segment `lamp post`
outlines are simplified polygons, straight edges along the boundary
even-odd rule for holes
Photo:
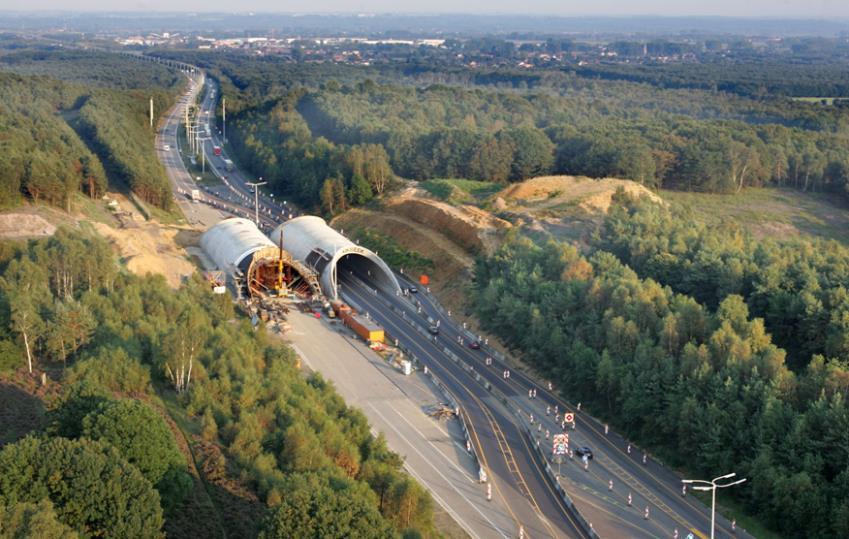
[[[255,199],[255,223],[259,228],[260,226],[258,215],[259,215],[258,208],[258,187],[267,183],[261,181],[259,182],[246,182],[246,185],[253,187],[254,191]],[[262,180],[261,176],[259,179]]]
[[[688,484],[698,484],[692,487],[693,490],[702,491],[712,491],[711,522],[711,531],[710,538],[714,539],[715,533],[715,512],[716,488],[725,488],[737,485],[746,481],[746,477],[729,483],[721,484],[716,484],[719,481],[730,479],[736,476],[736,471],[716,478],[710,481],[683,479],[681,483]]]

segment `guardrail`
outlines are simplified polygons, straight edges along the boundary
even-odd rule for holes
[[[439,390],[448,403],[454,410],[460,422],[467,448],[478,469],[478,477],[483,478],[487,477],[486,471],[482,466],[475,443],[472,439],[468,425],[467,413],[459,404],[457,400],[447,388],[431,370],[428,370],[426,374],[435,387]],[[398,348],[409,358],[416,364],[421,364],[415,354],[398,341]],[[388,330],[383,328],[387,335],[391,336]],[[479,482],[485,482],[484,479]]]
[[[599,537],[589,522],[585,519],[560,483],[558,478],[551,467],[546,454],[541,447],[541,440],[535,436],[532,429],[521,411],[514,406],[506,395],[487,381],[470,365],[445,346],[441,350],[450,359],[468,372],[473,374],[472,378],[495,396],[518,421],[521,431],[526,437],[543,463],[545,472],[557,490],[558,494],[577,520],[577,524],[581,527],[585,534],[592,538]],[[432,340],[432,335],[414,319],[407,316],[405,311],[399,309],[393,305],[386,303],[389,308],[401,315],[403,319],[419,333]]]

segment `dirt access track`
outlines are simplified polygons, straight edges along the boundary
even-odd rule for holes
[[[599,180],[567,176],[548,176],[510,185],[484,202],[496,212],[514,221],[510,222],[476,206],[466,204],[452,205],[438,200],[422,189],[411,187],[385,201],[384,211],[353,209],[333,220],[334,228],[353,229],[372,229],[392,238],[405,248],[419,253],[435,262],[435,268],[429,272],[432,288],[444,305],[458,313],[462,312],[475,255],[492,253],[499,247],[507,232],[517,225],[530,225],[566,237],[559,228],[575,229],[578,236],[595,224],[596,220],[608,210],[615,192],[620,188],[635,196],[646,196],[663,204],[662,199],[644,187],[631,181],[610,178]]]
[[[58,209],[43,205],[25,204],[7,213],[0,214],[0,239],[21,240],[51,236],[62,226],[77,229],[91,228],[113,245],[123,264],[128,270],[137,275],[162,274],[171,288],[178,288],[185,278],[195,272],[195,267],[184,247],[196,244],[200,233],[192,228],[162,224],[155,220],[146,221],[135,209],[131,202],[119,193],[109,193],[105,200],[94,201],[97,206],[96,217],[79,212],[68,214]],[[121,221],[109,214],[106,199],[116,202],[115,209],[123,212],[126,217]]]
[[[464,288],[468,281],[476,254],[490,253],[497,249],[507,231],[513,227],[510,223],[474,206],[466,205],[453,206],[430,198],[425,191],[410,187],[397,196],[385,201],[384,211],[353,209],[333,220],[334,228],[353,229],[372,229],[392,238],[406,249],[417,252],[433,261],[435,266],[429,273],[432,288],[449,308],[458,308],[462,303]]]

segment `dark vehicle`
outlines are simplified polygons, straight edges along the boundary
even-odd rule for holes
[[[409,287],[408,290],[409,293],[414,293],[414,294],[418,292],[418,290],[417,288],[413,286],[414,287]]]
[[[584,447],[579,447],[574,450],[574,454],[582,458],[585,457],[589,460],[593,460],[593,453],[589,447],[583,446]]]
[[[433,325],[432,325],[428,327],[428,332],[433,335],[438,335],[439,333],[439,329],[437,326]]]
[[[468,346],[470,346],[468,347],[475,350],[479,350],[480,348],[481,347],[479,342],[477,341],[471,341]]]

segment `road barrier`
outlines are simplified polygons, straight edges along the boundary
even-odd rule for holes
[[[442,351],[450,359],[468,372],[473,374],[473,378],[498,399],[510,413],[516,417],[520,430],[527,438],[544,465],[545,472],[555,487],[558,494],[574,516],[578,525],[587,536],[598,539],[598,535],[579,511],[561,484],[551,467],[546,454],[542,447],[540,439],[536,438],[531,427],[525,419],[523,413],[512,404],[506,395],[484,379],[474,368],[446,347],[442,347]],[[391,310],[401,315],[403,319],[419,333],[432,340],[433,336],[413,318],[407,316],[405,311],[399,309],[388,302],[384,302]],[[468,432],[464,426],[464,430],[468,440]]]
[[[428,370],[427,375],[433,384],[440,392],[451,407],[455,410],[461,426],[467,446],[470,450],[470,454],[477,467],[479,478],[488,476],[481,463],[475,441],[471,437],[470,430],[468,426],[470,422],[465,411],[459,404],[457,400],[448,389],[431,370]],[[398,348],[417,365],[422,365],[419,360],[408,348],[401,344],[399,339]],[[386,328],[384,328],[388,339],[392,337],[391,332]],[[390,305],[388,306],[397,312],[399,311]],[[420,332],[427,334],[423,327]],[[353,306],[353,302],[349,299],[348,303]]]

